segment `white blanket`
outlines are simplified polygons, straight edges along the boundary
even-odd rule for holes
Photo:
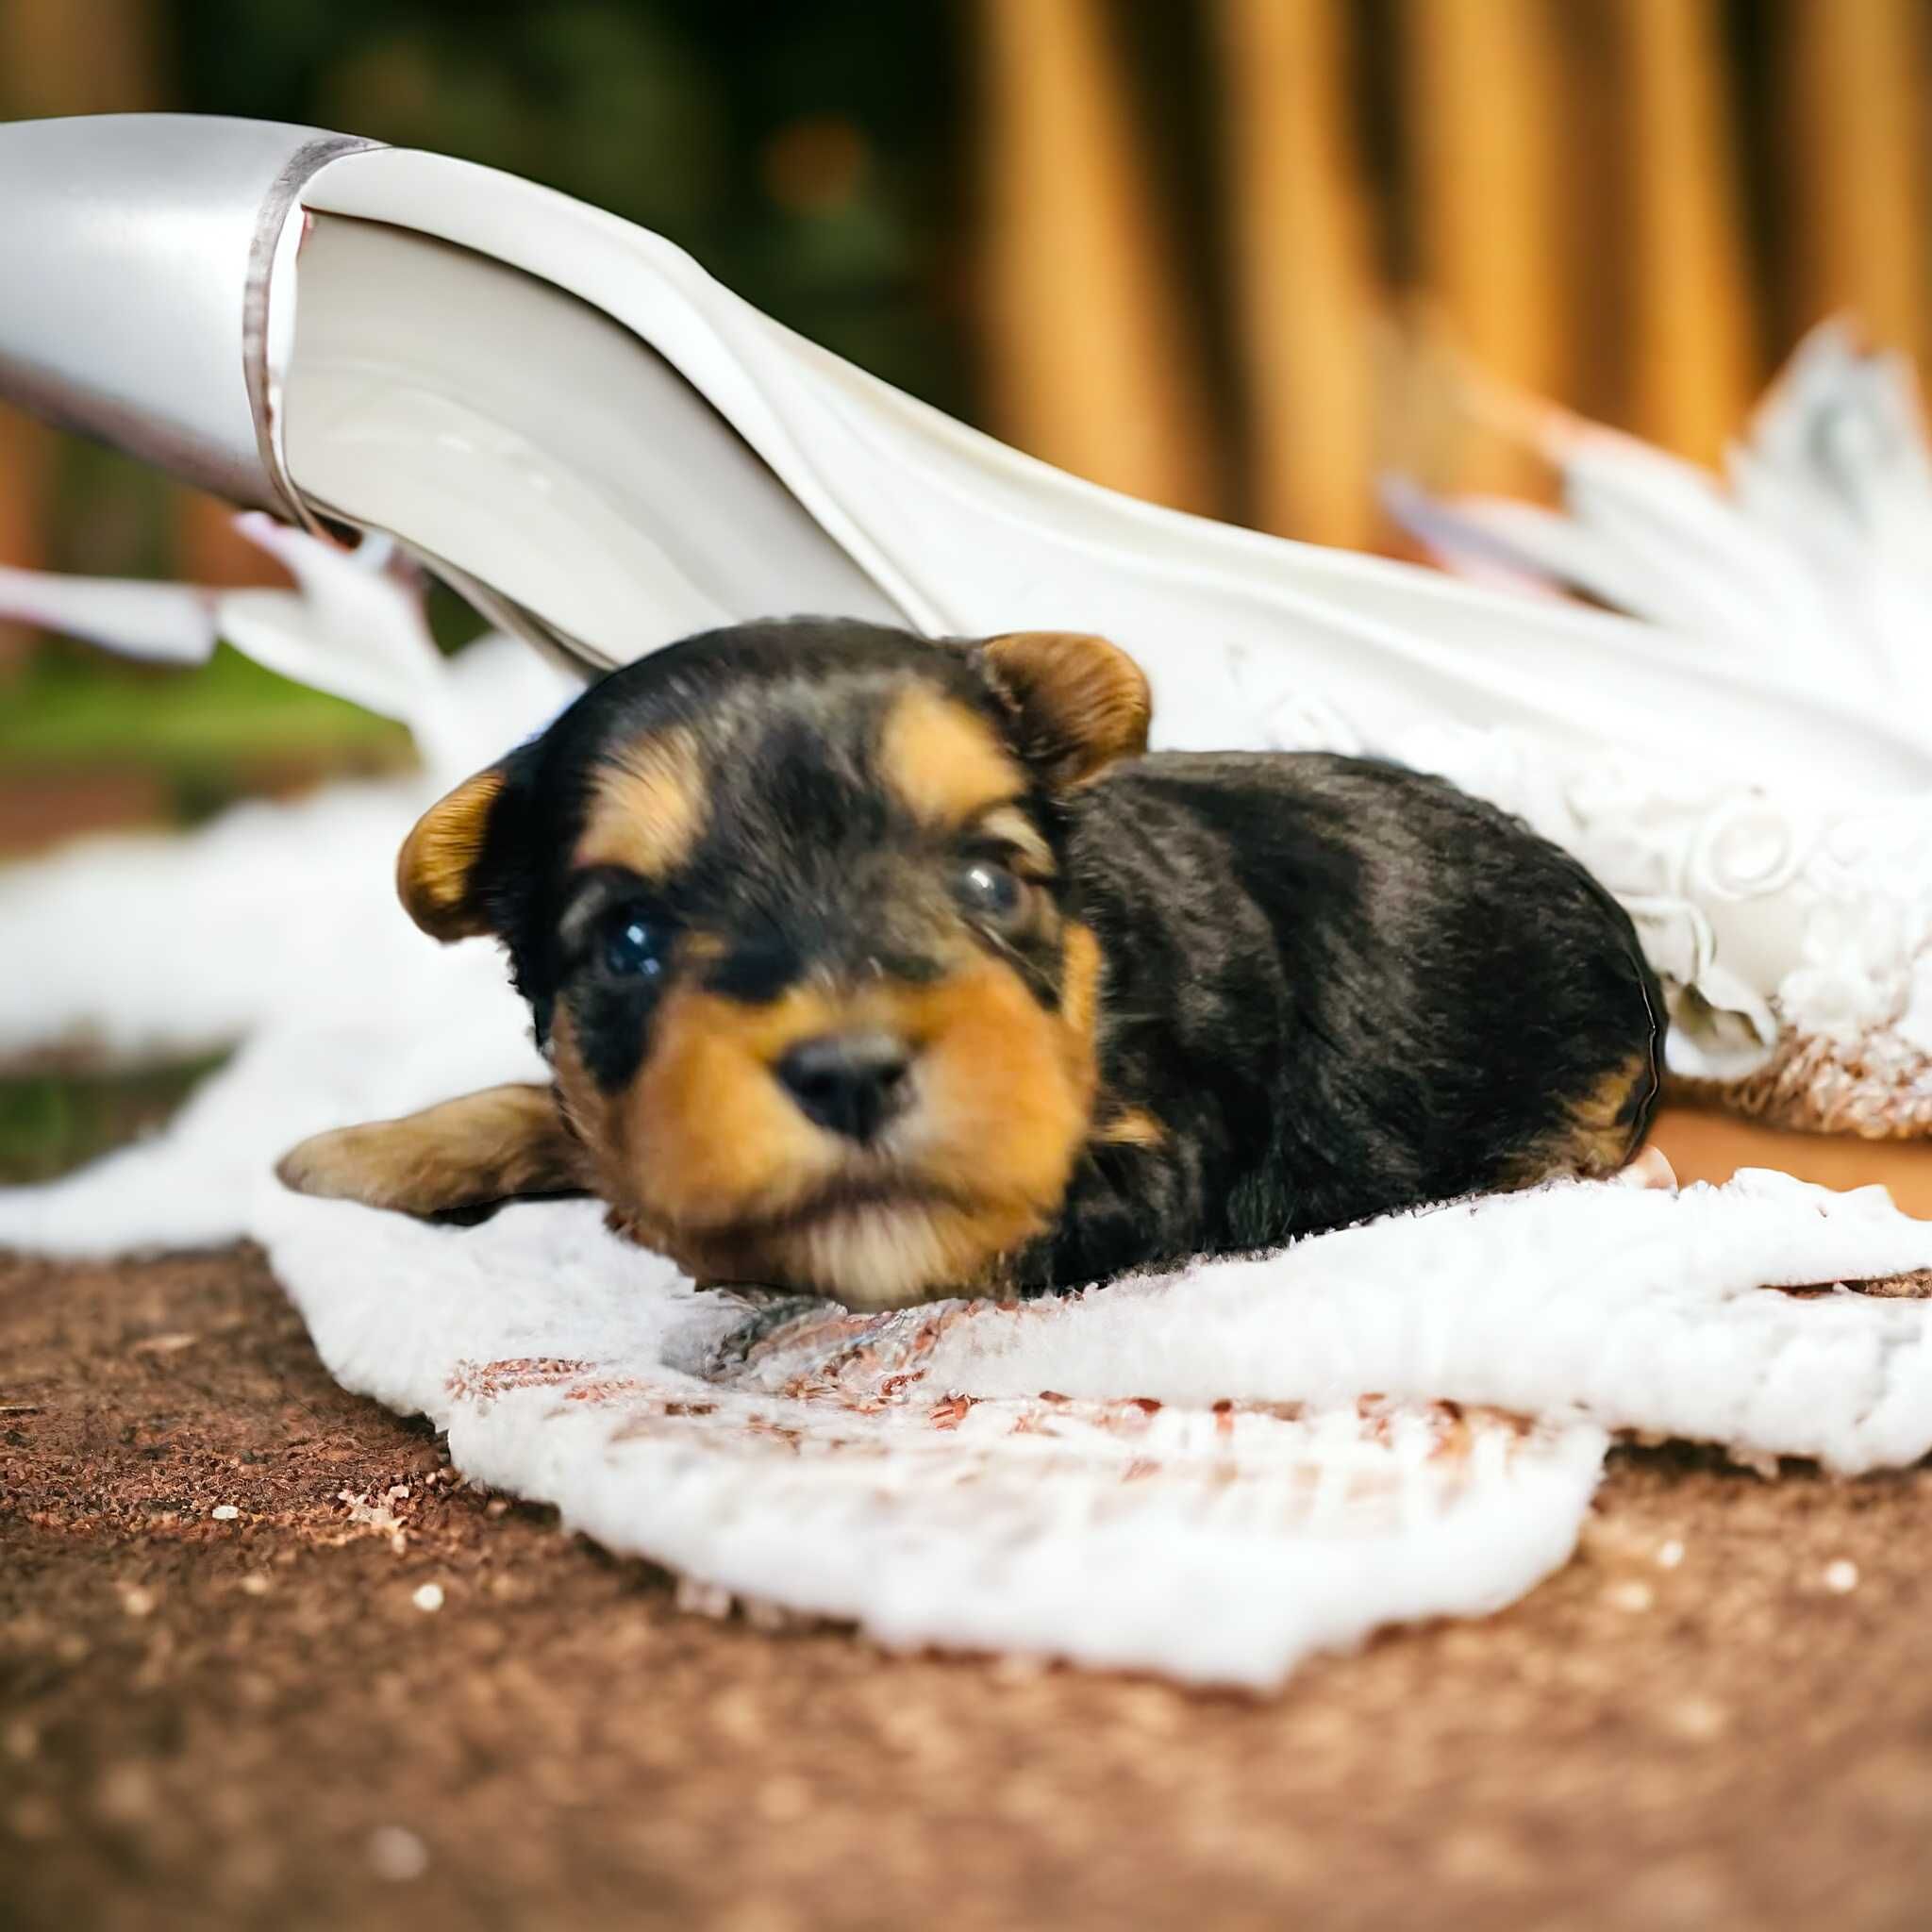
[[[1008,1309],[956,1304],[889,1317],[806,1319],[751,1341],[758,1311],[607,1235],[592,1203],[521,1205],[466,1231],[290,1195],[271,1178],[274,1158],[305,1134],[542,1072],[494,952],[475,942],[442,953],[409,926],[391,893],[392,854],[420,808],[553,713],[570,687],[500,640],[444,666],[407,587],[371,545],[355,560],[255,518],[245,525],[297,573],[300,593],[91,584],[0,571],[0,606],[146,656],[192,659],[220,634],[265,662],[408,721],[428,768],[422,778],[243,808],[185,840],[103,840],[0,877],[0,1058],[74,1039],[122,1058],[240,1047],[165,1133],[55,1185],[0,1194],[0,1243],[72,1256],[258,1239],[342,1382],[445,1427],[459,1469],[558,1507],[574,1525],[680,1571],[694,1603],[848,1618],[886,1642],[1002,1650],[1258,1686],[1391,1620],[1493,1609],[1567,1559],[1614,1430],[1697,1438],[1766,1468],[1790,1454],[1847,1473],[1907,1464],[1932,1450],[1932,1302],[1774,1291],[1932,1269],[1932,1233],[1873,1190],[1840,1196],[1765,1174],[1674,1194],[1569,1183],[1311,1239],[1288,1253]],[[1932,1121],[1932,812],[1923,795],[1832,805],[1461,726],[1374,744],[1450,773],[1573,846],[1629,904],[1677,1004],[1677,1071],[1736,1078],[1797,1032],[1811,1078],[1832,1077],[1893,1131]],[[1634,445],[1565,438],[1569,522],[1468,505],[1424,513],[1445,550],[1574,579],[1695,630],[1712,598],[1734,615],[1733,656],[1767,638],[1827,708],[1843,684],[1916,717],[1932,467],[1903,376],[1824,335],[1760,421],[1727,497]],[[1285,742],[1353,742],[1313,691]],[[1234,741],[1253,719],[1197,714],[1198,742]],[[1559,610],[1543,629],[1549,653],[1575,647]],[[1169,647],[1229,656],[1208,634]],[[1856,679],[1828,651],[1857,641]]]
[[[667,1264],[608,1235],[593,1203],[522,1204],[470,1230],[426,1224],[282,1191],[270,1163],[303,1133],[541,1071],[493,951],[478,942],[441,952],[408,925],[389,885],[394,846],[435,786],[541,721],[564,691],[527,652],[488,644],[427,680],[440,735],[434,776],[242,809],[184,840],[106,839],[0,876],[1,1052],[82,1036],[121,1056],[242,1044],[165,1133],[54,1185],[0,1194],[0,1243],[71,1256],[258,1238],[341,1382],[447,1428],[455,1464],[473,1478],[544,1501],[612,1549],[657,1558],[691,1580],[690,1601],[849,1619],[884,1642],[1011,1652],[1265,1687],[1314,1649],[1352,1643],[1389,1621],[1495,1609],[1569,1557],[1613,1430],[1691,1436],[1752,1459],[1809,1455],[1844,1473],[1908,1463],[1932,1449],[1932,1303],[1840,1293],[1798,1300],[1765,1287],[1873,1278],[1932,1266],[1932,1227],[1902,1218],[1875,1190],[1840,1196],[1768,1174],[1674,1194],[1567,1183],[1312,1239],[1286,1253],[1010,1308],[955,1303],[887,1317],[805,1320],[747,1349],[748,1304],[695,1290]]]

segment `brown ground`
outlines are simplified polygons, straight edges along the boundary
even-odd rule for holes
[[[552,1516],[455,1486],[437,1438],[335,1388],[253,1251],[99,1269],[0,1260],[0,1924],[29,1927],[710,1925],[734,1927],[1183,1924],[1193,1925],[1920,1925],[1932,1922],[1932,1471],[1843,1486],[1798,1472],[1773,1485],[1684,1451],[1621,1455],[1578,1561],[1518,1607],[1485,1624],[1392,1633],[1361,1656],[1316,1664],[1274,1700],[1189,1694],[1151,1683],[883,1657],[843,1632],[774,1634],[678,1613],[667,1579],[560,1533]],[[1672,1146],[1696,1171],[1737,1152],[1692,1123]],[[354,1518],[342,1492],[376,1504],[391,1488],[404,1537]]]

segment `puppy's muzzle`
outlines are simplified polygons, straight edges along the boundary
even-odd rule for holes
[[[774,1065],[774,1075],[805,1117],[825,1129],[861,1144],[874,1141],[885,1126],[905,1110],[912,1098],[912,1050],[903,1040],[888,1032],[873,1030],[817,1036],[790,1048]]]

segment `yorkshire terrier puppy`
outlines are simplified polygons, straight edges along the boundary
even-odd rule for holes
[[[1395,764],[1324,755],[1146,754],[1150,692],[1136,664],[1102,638],[1048,632],[943,645],[856,621],[752,624],[687,640],[604,678],[539,736],[432,808],[399,857],[403,904],[432,937],[500,939],[555,1074],[553,1087],[506,1088],[306,1141],[279,1168],[290,1186],[424,1215],[541,1192],[594,1191],[618,1227],[707,1281],[808,1291],[866,1309],[953,1294],[1013,1295],[1206,1255],[1258,1250],[1398,1208],[1622,1167],[1641,1143],[1659,1085],[1664,1004],[1626,914],[1577,862],[1499,810]]]

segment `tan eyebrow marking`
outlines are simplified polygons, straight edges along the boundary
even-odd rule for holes
[[[981,818],[972,829],[1011,845],[1024,863],[1029,876],[1050,877],[1057,870],[1051,847],[1033,823],[1014,804],[1004,804],[994,808]]]
[[[1027,786],[1024,773],[988,721],[927,685],[914,683],[893,700],[882,728],[877,759],[884,779],[917,820],[948,831],[966,825],[994,807],[1022,796]]]
[[[578,867],[617,864],[653,880],[667,877],[691,856],[704,826],[706,797],[702,762],[695,735],[687,727],[678,726],[633,741],[608,755],[592,789],[590,810],[573,859]]]

